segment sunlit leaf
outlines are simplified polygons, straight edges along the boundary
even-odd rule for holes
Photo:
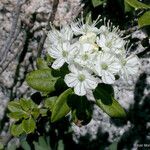
[[[17,100],[13,101],[12,101],[8,103],[8,107],[9,111],[14,112],[18,112],[22,111],[22,109],[20,105],[19,101],[15,101]]]
[[[69,90],[64,91],[57,99],[53,107],[52,112],[51,121],[54,122],[60,119],[65,116],[69,113],[70,109],[67,104],[67,100],[68,96],[69,95],[73,93],[73,90],[71,89],[67,89]]]
[[[40,114],[40,112],[39,108],[33,108],[31,112],[31,113],[35,120],[36,119],[37,119]]]
[[[22,124],[12,124],[11,129],[10,128],[11,133],[13,136],[17,136],[21,135],[24,131],[22,127]]]
[[[52,111],[52,110],[57,98],[59,98],[57,96],[53,96],[53,97],[46,98],[45,101],[44,106]]]
[[[141,27],[145,26],[150,25],[150,11],[148,11],[144,13],[138,20],[138,25]]]
[[[25,99],[22,98],[18,101],[20,102],[20,106],[21,106],[23,110],[27,111],[32,108],[31,107],[31,106],[29,101]]]
[[[34,131],[36,127],[36,125],[34,120],[31,116],[29,119],[24,119],[22,122],[22,126],[24,131],[28,134],[34,132]]]
[[[53,77],[51,74],[51,70],[49,69],[45,69],[41,70],[37,70],[33,71],[27,75],[26,80],[29,85],[30,86],[34,89],[35,89],[42,92],[49,92],[49,93],[54,91],[55,89],[55,84],[58,78]]]
[[[8,117],[13,119],[18,120],[24,118],[28,118],[29,117],[27,113],[23,111],[18,111],[20,112],[12,112],[7,114]]]
[[[102,84],[99,84],[95,90],[94,93],[93,93],[96,100],[96,104],[106,113],[111,117],[125,117],[126,115],[125,111],[124,110],[121,105],[117,102],[118,101],[114,99],[112,93],[110,89],[109,90],[109,87],[107,91],[105,87],[105,89],[101,87],[104,87],[100,85]],[[107,85],[108,87],[110,86],[108,85]]]

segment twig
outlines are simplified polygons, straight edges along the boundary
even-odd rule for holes
[[[18,55],[21,51],[24,46],[26,40],[26,36],[25,34],[22,42],[22,43],[19,47],[17,51],[14,55],[7,63],[2,65],[1,67],[0,74],[4,72],[8,66]]]
[[[4,46],[1,51],[0,60],[0,65],[1,67],[3,63],[6,59],[8,53],[10,49],[10,48],[18,36],[20,29],[20,25],[18,28],[18,22],[20,13],[21,7],[23,3],[24,2],[20,2],[20,0],[18,0],[17,3],[16,9],[14,15],[14,17],[12,25],[10,34],[7,40],[6,41],[5,45]]]

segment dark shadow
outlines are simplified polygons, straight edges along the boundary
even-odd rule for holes
[[[146,73],[142,73],[137,81],[136,86],[135,84],[134,98],[135,102],[133,106],[130,107],[128,114],[128,120],[132,123],[132,127],[126,132],[123,135],[118,145],[118,149],[132,149],[133,145],[135,142],[135,141],[139,142],[136,144],[148,144],[150,143],[150,139],[148,139],[148,137],[150,130],[147,126],[148,121],[149,123],[150,117],[150,94],[149,94],[146,96],[144,96],[144,91],[147,86],[146,80],[147,76],[147,74]],[[142,147],[144,150],[144,148],[146,149],[148,147]]]

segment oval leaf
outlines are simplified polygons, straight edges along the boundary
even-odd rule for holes
[[[140,28],[141,27],[145,26],[150,25],[150,11],[145,12],[138,20],[138,24]]]
[[[27,111],[31,108],[29,103],[28,100],[21,98],[20,100],[20,104],[23,110]]]
[[[19,101],[12,101],[8,103],[8,107],[9,111],[14,112],[18,112],[22,111],[22,109],[20,105]]]
[[[117,117],[115,118],[125,117],[126,115],[125,111],[124,110],[118,102],[117,100],[116,102],[116,100],[112,98],[112,104],[111,105],[107,105],[102,102],[101,99],[97,99],[96,102],[99,107],[106,113],[111,117]]]
[[[100,83],[95,90],[94,93],[93,93],[96,100],[96,104],[106,113],[111,117],[125,117],[126,115],[125,111],[124,110],[121,106],[113,97],[112,91],[113,92],[110,87],[110,85],[105,85],[109,87],[107,91],[106,89],[107,89],[106,87],[104,88],[103,89],[104,85],[102,86]]]
[[[59,98],[57,96],[53,96],[53,97],[46,98],[45,101],[44,106],[50,110],[51,112],[52,110],[57,98]]]
[[[140,9],[145,9],[150,8],[150,5],[147,5],[143,3],[138,1],[139,0],[125,0],[129,5],[135,8]]]
[[[54,91],[55,90],[55,86],[54,88],[56,82],[58,78],[53,77],[51,74],[51,70],[49,69],[44,69],[40,70],[36,70],[32,72],[27,75],[26,80],[29,85],[30,86],[34,89],[35,89],[42,92],[49,92],[49,93]]]
[[[22,111],[18,112],[12,112],[7,114],[8,117],[13,119],[18,120],[24,118],[28,118],[28,114],[26,112]]]
[[[105,0],[92,0],[92,3],[94,7],[96,7],[103,4],[103,3],[107,1]]]
[[[34,132],[34,131],[36,127],[36,125],[34,120],[31,116],[29,119],[25,120],[22,121],[22,126],[24,131],[28,134]]]
[[[12,124],[11,129],[10,130],[12,135],[14,136],[18,136],[24,132],[23,127],[22,129],[22,124]]]
[[[51,121],[54,122],[60,119],[65,116],[69,113],[70,109],[67,104],[67,99],[69,95],[73,93],[72,89],[67,89],[69,90],[64,91],[58,98],[56,101],[56,102],[53,107],[52,112]]]

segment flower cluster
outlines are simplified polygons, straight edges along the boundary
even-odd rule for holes
[[[64,80],[68,87],[74,88],[74,93],[80,96],[86,95],[89,91],[93,90],[97,87],[98,83],[112,84],[116,81],[116,77],[120,77],[127,80],[129,76],[133,76],[138,73],[139,63],[138,56],[134,55],[127,56],[126,51],[126,47],[127,43],[122,36],[121,32],[118,28],[111,25],[111,27],[109,23],[101,26],[100,28],[95,27],[99,21],[99,18],[90,25],[79,20],[74,22],[70,25],[65,26],[58,30],[53,27],[51,31],[48,34],[47,40],[49,44],[48,43],[47,51],[50,56],[55,59],[51,67],[54,69],[58,69],[62,67],[66,63],[68,64],[68,68],[70,73],[65,75]]]

